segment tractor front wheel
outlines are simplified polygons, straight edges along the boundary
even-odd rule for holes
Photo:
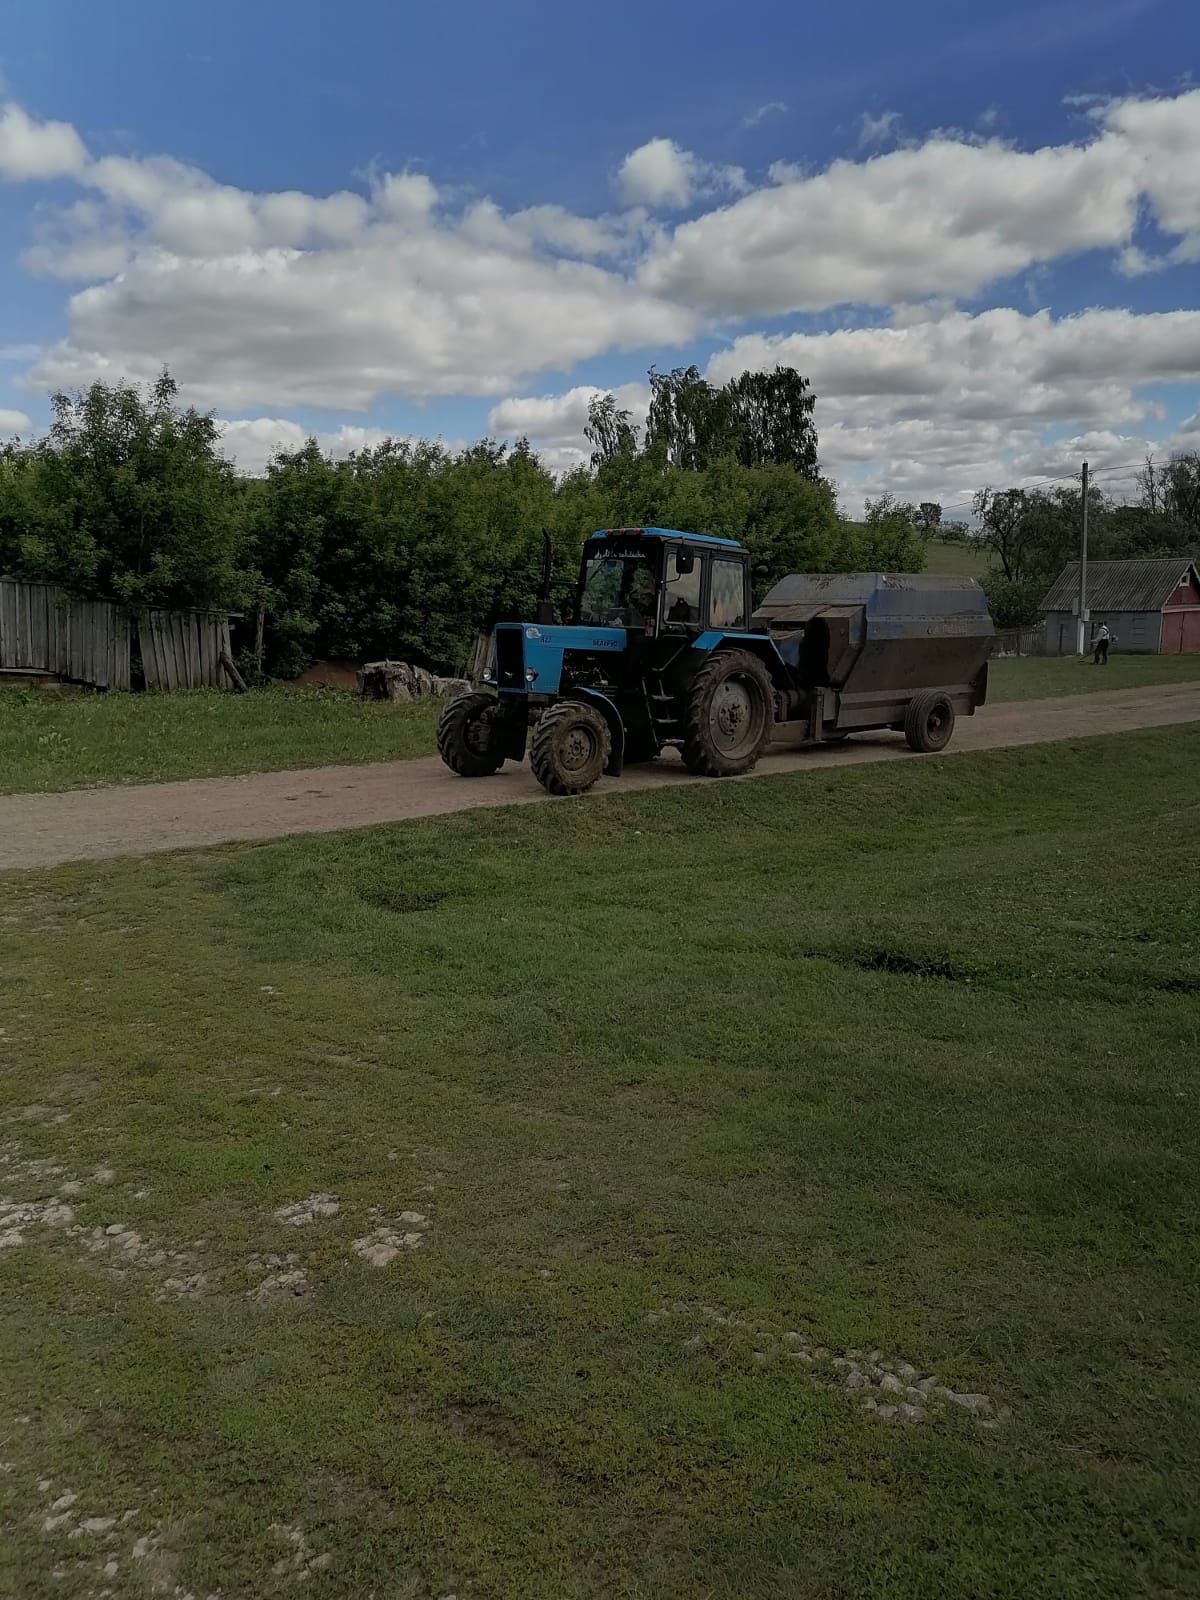
[[[753,769],[769,735],[773,719],[774,691],[770,675],[761,660],[750,652],[733,650],[716,652],[697,671],[687,700],[682,758],[692,772],[707,776],[734,776]]]
[[[574,795],[589,789],[601,775],[608,761],[611,745],[610,731],[604,716],[592,706],[578,701],[563,700],[551,705],[538,720],[530,743],[530,765],[537,780],[548,793],[555,795]]]
[[[436,735],[437,748],[445,764],[458,775],[466,777],[479,777],[495,774],[503,764],[505,757],[497,747],[497,730],[493,722],[499,709],[496,697],[484,692],[472,692],[459,696],[448,702],[439,716]]]

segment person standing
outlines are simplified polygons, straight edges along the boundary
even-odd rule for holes
[[[1112,637],[1106,623],[1102,623],[1093,637],[1093,664],[1102,665],[1107,665],[1108,654]]]

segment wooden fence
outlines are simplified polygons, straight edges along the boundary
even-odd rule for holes
[[[73,600],[53,584],[0,581],[0,673],[55,677],[105,688],[128,689],[131,681],[130,628],[127,614],[109,602]]]
[[[127,610],[111,602],[75,599],[53,584],[0,579],[0,675],[55,678],[105,689],[130,689],[132,680],[133,628]],[[168,690],[205,687],[229,687],[231,654],[229,620],[226,613],[150,609],[136,616],[136,634],[146,688]]]
[[[998,630],[995,635],[992,652],[993,656],[1005,655],[1029,656],[1046,654],[1045,627],[1041,624],[1029,627],[1004,630]]]
[[[227,615],[207,612],[175,612],[151,610],[138,617],[138,637],[146,688],[172,690],[228,686],[222,657],[232,658],[229,622]]]

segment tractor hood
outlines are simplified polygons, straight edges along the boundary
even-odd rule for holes
[[[526,623],[501,623],[494,630],[495,684],[499,691],[554,695],[559,689],[565,652],[616,654],[625,650],[628,642],[625,629],[596,626],[543,625]]]

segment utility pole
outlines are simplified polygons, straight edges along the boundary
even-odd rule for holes
[[[1082,510],[1078,602],[1078,654],[1083,657],[1087,652],[1087,574],[1089,465],[1086,460],[1082,464]]]

